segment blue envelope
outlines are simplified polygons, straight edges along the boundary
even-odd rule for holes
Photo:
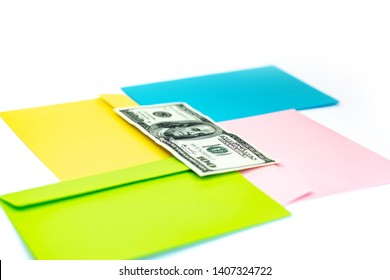
[[[338,101],[290,75],[274,66],[223,73],[163,82],[128,87],[122,88],[125,93],[141,105],[147,105],[172,102],[186,102],[215,121],[223,121],[290,109],[295,109],[299,110],[334,105],[338,103]]]

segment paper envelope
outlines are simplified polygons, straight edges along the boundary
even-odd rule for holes
[[[279,160],[280,164],[271,166],[240,171],[245,177],[260,188],[266,189],[268,194],[284,204],[288,203],[294,192],[306,189],[312,189],[311,193],[302,199],[312,198],[390,183],[390,160],[383,157],[371,151],[293,110],[275,113],[219,123],[222,127],[240,135],[256,146],[260,147]]]
[[[289,109],[306,109],[338,104],[338,101],[290,75],[276,67],[269,66],[260,68],[209,75],[177,80],[134,86],[122,88],[124,92],[141,105],[147,105],[172,102],[186,102],[215,121],[224,121]]]
[[[167,159],[88,177],[58,183],[2,196],[0,200],[2,207],[33,254],[38,259],[130,259],[141,258],[167,250],[211,238],[223,234],[281,218],[290,215],[285,209],[254,186],[239,173],[235,172],[203,178],[197,176],[175,158]]]
[[[114,107],[137,106],[135,102],[123,95],[115,94],[106,94],[97,99],[12,111],[0,113],[0,116],[45,165],[61,180],[67,180],[111,171],[167,158],[171,156],[167,151],[157,145],[137,129],[127,123],[113,111]]]

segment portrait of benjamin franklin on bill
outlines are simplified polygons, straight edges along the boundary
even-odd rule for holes
[[[172,139],[180,140],[193,139],[201,139],[213,137],[222,134],[222,129],[213,124],[199,121],[179,121],[175,122],[163,122],[154,124],[150,127],[149,132],[153,135],[158,138],[163,138],[167,140]]]

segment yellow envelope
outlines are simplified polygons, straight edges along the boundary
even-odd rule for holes
[[[114,107],[136,106],[138,104],[122,94],[104,94],[97,99],[25,109],[5,112],[1,112],[0,116],[18,136],[53,173],[62,181],[108,172],[171,157],[169,153],[159,146],[137,129],[127,123],[113,111]]]

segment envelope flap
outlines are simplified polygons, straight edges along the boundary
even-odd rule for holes
[[[82,195],[111,188],[119,187],[133,183],[160,177],[179,173],[187,170],[189,168],[174,158],[169,158],[163,160],[136,166],[111,172],[96,175],[49,185],[9,194],[3,195],[0,199],[15,207],[23,207],[35,205]]]
[[[125,95],[121,94],[101,94],[98,96],[110,106],[113,108],[127,107],[134,106],[138,106],[138,104],[133,100]]]

